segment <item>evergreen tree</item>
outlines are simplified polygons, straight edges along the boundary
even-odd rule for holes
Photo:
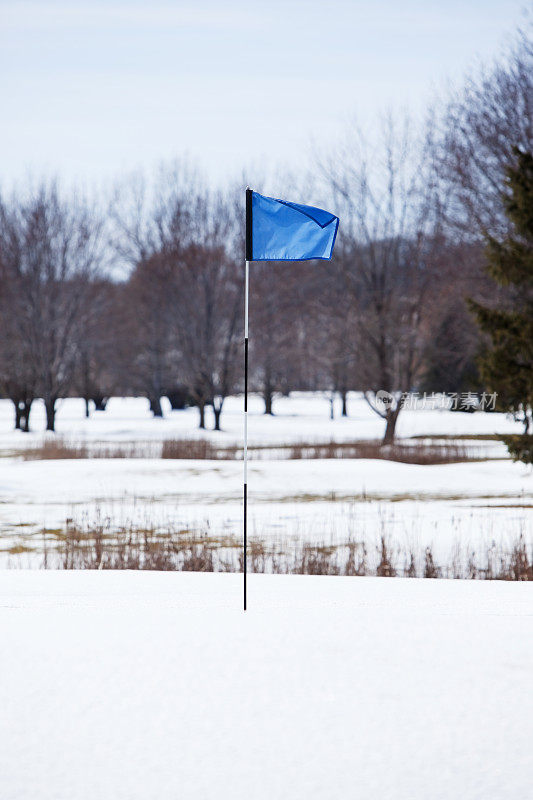
[[[487,256],[489,272],[498,285],[506,288],[504,302],[496,308],[469,301],[482,330],[490,336],[491,344],[480,360],[481,374],[490,390],[498,393],[499,407],[510,412],[524,424],[524,435],[503,437],[512,456],[527,463],[533,463],[533,234],[533,155],[515,148],[516,163],[507,169],[506,189],[503,199],[506,215],[510,223],[508,234],[500,239],[487,235]]]

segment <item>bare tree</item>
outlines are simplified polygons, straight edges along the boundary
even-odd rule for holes
[[[325,164],[325,171],[338,202],[344,209],[343,255],[341,261],[346,291],[351,296],[356,323],[353,353],[357,363],[358,380],[365,390],[365,397],[371,408],[386,421],[384,443],[393,442],[398,417],[408,392],[412,389],[422,367],[425,340],[431,329],[431,296],[439,285],[438,257],[442,244],[439,228],[439,200],[433,176],[433,146],[432,129],[428,128],[422,139],[413,132],[407,117],[399,121],[389,115],[384,121],[380,137],[371,148],[360,132],[350,136],[344,148]]]
[[[156,417],[162,417],[161,397],[166,389],[174,380],[179,366],[172,360],[173,338],[173,317],[177,312],[172,301],[174,272],[172,263],[166,254],[156,253],[137,264],[128,282],[122,289],[121,295],[122,303],[116,314],[116,326],[123,356],[127,362],[122,368],[131,390],[144,394],[148,397],[151,410]]]
[[[128,385],[133,391],[146,393],[155,416],[162,416],[160,399],[162,394],[177,384],[182,365],[176,342],[176,319],[180,311],[176,291],[177,281],[176,270],[182,253],[196,241],[198,205],[202,191],[198,176],[184,161],[160,167],[153,181],[148,182],[140,175],[134,175],[116,191],[110,207],[110,215],[113,225],[112,245],[117,256],[127,266],[133,269],[123,289],[123,304],[117,311],[117,329],[119,333],[121,371],[123,375],[122,385]]]
[[[21,325],[22,317],[21,299],[17,290],[17,274],[16,267],[20,254],[20,244],[13,216],[13,209],[5,202],[0,202],[0,313],[2,321],[3,334],[0,340],[0,392],[13,401],[15,412],[15,428],[28,432],[29,426],[31,407],[37,391],[35,374],[28,342]]]
[[[451,240],[442,243],[442,250],[439,256],[439,269],[438,296],[433,298],[431,310],[431,325],[432,335],[425,341],[424,368],[419,387],[421,391],[438,392],[481,392],[484,388],[476,363],[482,344],[482,337],[474,318],[468,309],[466,298],[475,296],[482,301],[494,293],[484,269],[485,262],[482,245],[478,242]]]
[[[169,164],[161,164],[152,180],[148,180],[140,173],[134,174],[116,188],[109,207],[109,215],[112,223],[111,244],[118,259],[128,268],[134,267],[157,253],[176,249],[177,245],[184,246],[193,240],[197,204],[204,190],[200,175],[185,161],[177,160]]]
[[[121,329],[119,323],[121,305],[119,299],[123,286],[108,279],[99,279],[92,282],[89,291],[86,317],[84,327],[84,334],[79,343],[79,356],[77,363],[74,390],[85,400],[86,416],[89,417],[91,400],[96,411],[104,411],[111,395],[120,390],[127,390],[129,387],[120,368],[121,344],[120,337]]]
[[[273,398],[275,392],[287,392],[297,380],[301,342],[297,332],[305,312],[304,295],[305,272],[299,264],[291,264],[288,269],[286,264],[275,262],[256,262],[251,265],[250,284],[250,308],[251,330],[250,343],[251,351],[250,362],[252,366],[252,385],[259,389],[263,396],[265,407],[265,414],[273,415]]]
[[[501,194],[509,164],[514,163],[513,147],[517,146],[527,152],[533,151],[533,44],[527,31],[519,31],[512,47],[505,57],[467,77],[463,86],[456,90],[449,100],[445,111],[438,167],[448,198],[448,220],[470,237],[478,237],[485,232],[504,236],[508,223],[502,211]]]
[[[19,336],[28,360],[28,368],[35,381],[36,389],[45,402],[47,430],[54,430],[57,399],[68,393],[74,382],[76,366],[90,305],[91,282],[102,263],[101,238],[102,227],[94,211],[74,196],[67,201],[62,200],[55,185],[42,184],[39,188],[12,203],[10,213],[4,224],[4,260],[10,276],[12,291],[17,300],[16,321]]]
[[[243,267],[235,258],[232,245],[235,238],[235,219],[230,201],[221,195],[210,195],[206,193],[197,201],[193,230],[196,242],[171,257],[175,263],[174,295],[176,312],[173,318],[182,373],[199,410],[201,428],[205,427],[205,407],[212,404],[215,420],[215,429],[220,431],[220,420],[225,398],[235,389],[240,367],[239,355],[242,338]]]
[[[330,417],[334,418],[336,397],[341,396],[341,416],[348,416],[347,395],[349,390],[357,387],[357,341],[358,337],[357,316],[352,296],[346,289],[346,254],[344,246],[345,242],[341,239],[337,244],[335,256],[331,262],[319,262],[308,281],[308,297],[306,305],[306,319],[309,330],[311,361],[315,364],[317,386],[328,389],[330,400]]]

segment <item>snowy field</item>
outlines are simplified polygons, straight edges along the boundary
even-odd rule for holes
[[[0,705],[0,795],[3,800],[238,800],[284,798],[299,800],[429,800],[495,800],[531,797],[533,713],[533,595],[528,584],[490,582],[254,575],[250,577],[248,613],[240,611],[242,581],[240,575],[128,572],[33,572],[14,570],[2,573],[0,584]]]
[[[43,408],[35,406],[30,436],[12,430],[12,406],[0,401],[0,541],[4,570],[0,570],[0,800],[240,800],[294,799],[487,800],[529,796],[533,707],[530,686],[533,663],[533,597],[529,583],[307,576],[249,575],[249,612],[242,613],[242,578],[239,574],[26,570],[43,564],[42,543],[59,541],[68,519],[90,527],[96,518],[116,525],[195,530],[240,537],[242,521],[242,464],[237,460],[176,460],[159,458],[163,441],[203,436],[221,444],[239,444],[242,434],[241,399],[229,398],[221,432],[197,432],[197,411],[167,412],[163,420],[152,419],[145,399],[117,399],[86,421],[81,401],[66,400],[59,409],[57,439],[87,446],[133,445],[151,457],[27,460],[24,452],[43,443]],[[372,459],[285,460],[273,452],[284,444],[379,439],[384,426],[359,396],[350,397],[349,418],[330,420],[326,397],[302,395],[276,401],[274,418],[263,417],[260,398],[251,402],[250,436],[253,446],[272,446],[265,459],[250,462],[250,536],[270,542],[378,542],[382,533],[406,547],[432,547],[436,557],[444,559],[457,539],[466,549],[532,537],[533,477],[530,470],[505,458],[505,448],[485,436],[520,429],[503,415],[451,413],[443,410],[406,411],[399,423],[399,436],[457,437],[476,434],[477,462],[425,466]]]
[[[261,398],[251,398],[249,428],[251,445],[274,447],[266,459],[251,462],[249,477],[250,535],[264,540],[336,543],[349,539],[377,541],[384,531],[403,548],[432,546],[436,555],[445,559],[458,540],[466,548],[514,541],[520,533],[533,537],[533,477],[530,469],[507,460],[504,445],[484,438],[468,442],[485,461],[427,466],[366,459],[280,460],[275,451],[276,446],[306,442],[354,441],[381,437],[384,424],[358,395],[350,395],[348,418],[329,419],[329,400],[324,395],[296,395],[275,400],[275,417],[263,416]],[[224,445],[242,442],[242,398],[228,398],[222,418],[223,432],[197,431],[197,410],[172,411],[165,405],[165,419],[152,419],[146,399],[111,399],[106,410],[85,419],[82,400],[62,401],[57,418],[57,435],[67,442],[95,447],[117,444],[146,448],[147,458],[53,460],[24,460],[24,450],[43,442],[44,415],[40,402],[32,412],[32,434],[13,431],[12,403],[0,400],[0,544],[4,566],[40,566],[43,534],[51,541],[64,530],[66,519],[90,526],[96,518],[110,520],[113,526],[156,526],[176,530],[189,529],[239,537],[242,523],[242,465],[238,461],[176,460],[159,458],[162,441],[203,436]],[[438,408],[431,410],[405,410],[399,418],[398,434],[404,441],[413,436],[443,437],[484,436],[521,430],[503,414],[455,413]]]
[[[121,442],[160,440],[167,438],[213,436],[225,443],[242,443],[242,397],[229,397],[225,403],[222,418],[222,431],[218,433],[198,431],[198,411],[194,408],[172,412],[166,397],[161,401],[165,415],[163,419],[153,419],[146,398],[111,398],[105,412],[96,412],[87,420],[84,416],[84,401],[77,399],[69,399],[58,402],[57,433],[69,439]],[[277,397],[274,401],[274,417],[263,415],[264,404],[260,396],[249,397],[249,441],[251,445],[339,441],[383,438],[384,422],[371,411],[361,395],[350,393],[348,403],[349,418],[340,418],[340,402],[336,400],[336,419],[330,420],[330,403],[326,394],[293,392],[289,397]],[[401,413],[397,428],[397,436],[483,434],[520,432],[520,427],[504,414],[450,412],[442,408],[427,409],[407,409]],[[42,439],[45,426],[44,406],[37,400],[31,412],[32,434],[13,431],[13,404],[6,400],[0,400],[0,449],[5,450],[23,447]],[[213,427],[212,411],[208,408],[206,412],[207,427]]]

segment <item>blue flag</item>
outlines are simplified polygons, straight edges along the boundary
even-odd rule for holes
[[[331,213],[314,207],[289,202],[264,196],[248,189],[247,194],[246,223],[246,260],[251,261],[280,260],[293,261],[315,259],[330,260],[339,224],[339,218]]]

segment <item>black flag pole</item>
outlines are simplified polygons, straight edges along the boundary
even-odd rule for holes
[[[244,612],[247,608],[247,508],[248,502],[247,491],[248,429],[247,425],[248,419],[248,321],[249,295],[249,265],[253,258],[252,221],[252,190],[247,187],[246,192],[246,230],[245,253],[245,295],[244,318],[244,437],[243,460],[244,466],[243,507],[243,602]]]
[[[248,511],[247,472],[248,450],[248,354],[249,268],[254,259],[258,261],[279,261],[330,260],[332,255],[339,224],[339,217],[320,208],[293,203],[264,196],[254,192],[247,186],[246,191],[245,281],[244,338],[244,444],[243,451],[244,473],[243,500],[244,505],[243,524],[243,599],[245,612],[247,607],[247,521]],[[254,228],[253,215],[255,205],[255,226],[256,242],[253,241]]]

